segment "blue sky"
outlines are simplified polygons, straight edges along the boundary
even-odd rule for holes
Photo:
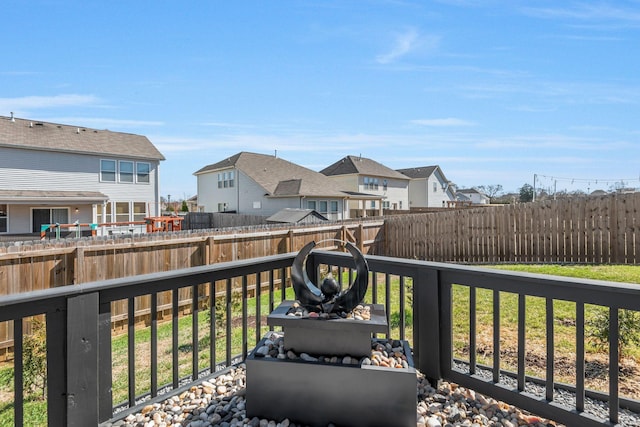
[[[161,163],[161,195],[172,194],[172,199],[196,194],[195,170],[241,151],[273,154],[318,171],[346,155],[363,155],[395,169],[439,164],[448,178],[460,187],[497,184],[512,192],[538,175],[538,185],[583,190],[607,189],[622,179],[627,186],[640,188],[640,0],[590,1],[505,0],[363,1],[81,1],[29,0],[2,5],[0,81],[0,115],[8,116],[12,110],[17,117],[147,135],[168,159]]]

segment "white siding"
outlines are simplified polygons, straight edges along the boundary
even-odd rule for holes
[[[409,193],[410,207],[427,207],[427,180],[424,178],[420,178],[418,179],[412,179],[409,183]]]
[[[240,185],[239,173],[232,169],[228,169],[223,172],[235,171],[234,186],[225,188],[218,188],[218,173],[221,171],[215,171],[208,173],[197,175],[197,184],[198,204],[204,207],[204,212],[218,212],[218,203],[227,203],[226,211],[239,211],[238,200],[238,190]]]
[[[143,202],[147,204],[147,210],[150,215],[159,215],[159,204],[158,161],[144,161],[133,159],[31,150],[2,147],[0,151],[0,188],[15,190],[50,191],[73,191],[100,192],[107,196],[110,202]],[[148,163],[150,167],[149,183],[100,182],[100,159],[123,160]],[[44,203],[33,202],[25,205],[10,205],[9,233],[31,233],[31,209],[35,207],[43,207]],[[54,206],[50,204],[45,207],[68,208],[70,222],[77,220],[87,223],[95,221],[101,222],[101,218],[94,219],[94,205],[82,205],[72,202],[56,202]],[[133,208],[129,212],[133,216]],[[78,207],[78,214],[74,211]]]
[[[100,182],[100,160],[108,157],[14,149],[0,148],[0,188],[19,190],[84,191],[98,191],[108,196],[112,200],[133,200],[157,203],[156,194],[156,189],[158,162],[149,162],[151,167],[149,184],[136,183]],[[115,160],[132,160],[124,159],[107,158]]]

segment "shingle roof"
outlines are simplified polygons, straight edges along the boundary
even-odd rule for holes
[[[312,209],[304,209],[286,208],[265,219],[270,222],[293,223],[299,222],[308,216],[312,216],[319,222],[323,221],[327,221],[327,218]]]
[[[240,152],[226,159],[204,167],[194,173],[194,175],[232,168],[240,170],[265,189],[269,195],[282,197],[293,196],[307,196],[344,198],[348,196],[339,189],[333,181],[322,174],[274,156],[247,152]]]
[[[373,176],[409,180],[406,176],[375,161],[370,159],[357,156],[347,156],[332,164],[319,172],[325,175],[330,176],[352,174],[356,174]]]
[[[164,160],[165,158],[145,136],[126,133],[95,129],[15,118],[13,122],[9,117],[0,116],[0,147],[12,147],[25,149],[66,152],[135,158],[150,160]]]
[[[100,192],[92,191],[66,191],[32,190],[4,190],[0,189],[0,200],[13,202],[37,200],[42,202],[47,201],[51,202],[58,201],[64,201],[68,202],[73,201],[83,201],[88,202],[105,201],[109,199],[109,197]]]
[[[433,166],[429,166],[410,168],[402,169],[398,169],[397,171],[408,177],[413,179],[422,178],[427,178],[432,175],[439,166],[435,165]]]

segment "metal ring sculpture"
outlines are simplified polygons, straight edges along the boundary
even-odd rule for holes
[[[319,288],[310,281],[305,269],[306,258],[316,245],[315,241],[311,241],[301,249],[295,258],[291,270],[291,278],[296,298],[307,311],[330,313],[350,312],[363,301],[368,287],[368,274],[369,270],[367,262],[362,253],[351,242],[346,242],[346,248],[351,254],[354,259],[356,267],[356,277],[348,289],[335,293],[333,287],[324,285]]]

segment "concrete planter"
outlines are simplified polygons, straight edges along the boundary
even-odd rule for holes
[[[286,315],[293,301],[285,301],[267,317],[267,323],[270,327],[281,326],[285,334],[285,349],[294,351],[298,353],[321,354],[329,348],[331,349],[331,355],[361,357],[369,356],[371,352],[371,338],[374,333],[388,334],[388,327],[383,304],[371,304],[371,319],[367,321],[348,319],[338,319],[326,320],[302,318]]]
[[[256,357],[253,353],[246,359],[247,375],[246,400],[247,416],[271,419],[280,421],[286,418],[294,422],[316,427],[326,427],[330,422],[339,427],[363,427],[416,426],[416,373],[408,344],[403,341],[409,369],[397,369],[367,365],[347,365]],[[369,350],[372,345],[369,337]],[[263,340],[256,348],[263,344]]]

